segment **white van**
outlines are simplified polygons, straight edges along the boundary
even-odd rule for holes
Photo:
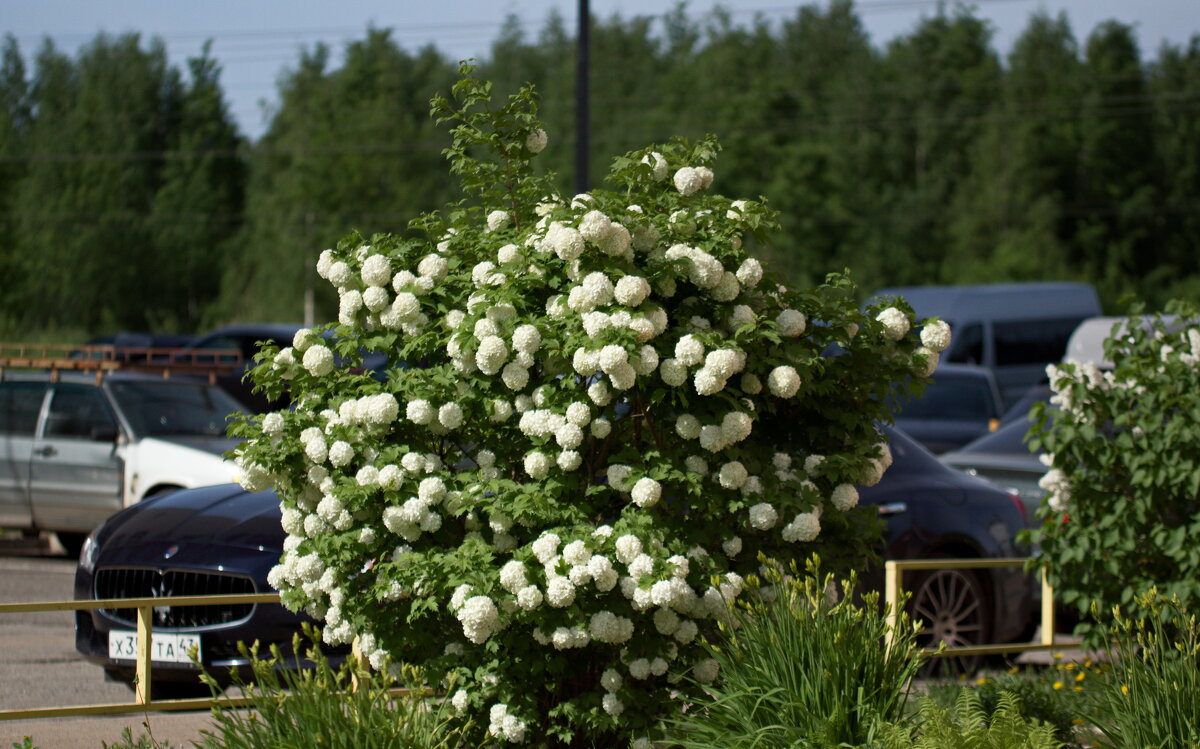
[[[979,365],[991,369],[1006,404],[1017,400],[1029,387],[1045,380],[1045,365],[1062,361],[1071,335],[1083,320],[1101,315],[1101,307],[1095,290],[1090,284],[1067,282],[1028,282],[982,285],[901,287],[880,289],[871,298],[898,296],[906,300],[919,319],[935,316],[949,323],[952,329],[952,345],[941,357],[944,362]]]
[[[225,437],[227,416],[243,407],[217,386],[198,380],[119,372],[102,376],[65,372],[16,372],[0,376],[0,527],[31,532],[54,531],[67,550],[76,552],[89,532],[113,513],[145,497],[174,489],[230,482],[238,474],[234,463],[221,457],[239,441]]]

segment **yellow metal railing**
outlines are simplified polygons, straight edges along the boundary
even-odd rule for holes
[[[154,608],[168,602],[174,606],[192,606],[234,604],[279,603],[279,593],[257,594],[234,594],[211,596],[184,596],[165,598],[143,598],[82,600],[54,602],[0,604],[0,613],[63,611],[124,608],[136,608],[138,647],[133,702],[109,704],[12,710],[0,710],[0,721],[35,718],[117,714],[204,709],[214,706],[242,707],[251,703],[247,697],[204,698],[156,701],[151,699],[151,672],[152,614]]]
[[[28,603],[0,603],[0,613],[63,611],[126,608],[136,609],[138,645],[134,702],[124,703],[11,710],[0,710],[0,721],[49,717],[61,717],[207,709],[214,706],[243,707],[252,703],[248,697],[235,697],[151,700],[151,675],[152,613],[154,608],[169,601],[172,606],[238,604],[279,603],[279,593],[211,595],[163,598],[137,598]],[[1000,568],[1025,566],[1025,558],[982,559],[889,560],[885,564],[885,593],[889,630],[894,630],[897,620],[897,606],[902,590],[902,572],[912,570]],[[940,655],[996,654],[1056,648],[1053,591],[1042,571],[1041,642],[945,648]]]
[[[1026,558],[962,558],[958,559],[891,560],[885,561],[885,599],[888,622],[888,647],[892,644],[898,619],[898,605],[902,592],[902,572],[914,570],[967,569],[1022,567],[1028,562]],[[1053,590],[1043,567],[1041,579],[1041,616],[1040,641],[1035,643],[1015,643],[992,645],[946,647],[936,654],[942,657],[960,655],[987,655],[1051,649],[1056,648]],[[932,652],[936,648],[928,648]]]

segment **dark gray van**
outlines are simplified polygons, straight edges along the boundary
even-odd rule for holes
[[[1095,289],[1089,284],[1069,282],[1026,282],[980,285],[899,287],[880,289],[871,298],[898,296],[908,301],[919,319],[935,316],[949,323],[952,330],[952,344],[942,355],[943,362],[984,366],[992,371],[1004,401],[1009,404],[1018,399],[1028,388],[1045,380],[1045,365],[1062,361],[1070,335],[1083,320],[1103,314]]]

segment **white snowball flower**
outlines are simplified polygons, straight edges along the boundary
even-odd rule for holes
[[[893,341],[899,341],[909,332],[910,324],[908,317],[901,311],[894,307],[888,307],[876,315],[876,320],[882,323],[884,328],[884,334],[887,339]]]
[[[673,178],[674,186],[681,195],[688,196],[693,194],[704,188],[704,177],[694,167],[681,167],[675,174]]]
[[[278,435],[284,430],[285,422],[283,415],[274,411],[264,416],[262,423],[262,430],[265,434],[272,435]]]
[[[502,381],[510,390],[517,391],[521,390],[528,384],[529,378],[529,369],[514,361],[506,365],[501,374]]]
[[[768,376],[768,387],[771,393],[778,397],[789,398],[795,395],[801,384],[801,380],[796,370],[789,365],[782,365],[774,368]]]
[[[500,582],[503,587],[510,592],[515,594],[528,585],[525,566],[523,562],[516,560],[510,560],[500,569]]]
[[[692,366],[697,365],[704,361],[705,350],[702,342],[691,334],[687,334],[677,342],[674,353],[674,358],[679,362],[685,366]]]
[[[531,546],[531,550],[540,563],[545,564],[557,554],[557,550],[561,540],[557,534],[551,533],[543,533]]]
[[[643,548],[640,539],[631,534],[627,534],[618,538],[615,544],[615,548],[617,560],[625,564],[629,564],[641,554]]]
[[[736,272],[736,276],[739,282],[744,286],[748,288],[754,288],[761,281],[763,274],[763,269],[761,263],[757,260],[753,258],[747,258],[741,265]]]
[[[369,257],[364,261],[361,270],[361,278],[368,287],[385,287],[391,282],[392,276],[390,260],[384,255],[375,254]]]
[[[353,459],[355,452],[353,448],[349,443],[339,440],[334,443],[329,449],[329,459],[331,464],[335,467],[340,467],[346,465]]]
[[[573,471],[579,468],[582,463],[582,456],[578,451],[572,450],[562,450],[559,454],[555,462],[562,471]]]
[[[716,660],[709,658],[697,662],[693,669],[692,674],[697,681],[701,683],[710,683],[716,680],[719,673],[719,664]]]
[[[735,536],[722,542],[722,549],[728,558],[732,558],[736,557],[741,552],[743,544],[741,538],[737,536]]]
[[[660,375],[664,383],[672,387],[678,387],[687,382],[689,372],[687,366],[682,362],[675,358],[668,358],[661,362],[659,368]]]
[[[606,713],[615,717],[620,715],[624,709],[624,705],[614,692],[607,692],[602,699],[602,706]]]
[[[776,318],[776,322],[778,326],[780,334],[785,337],[797,337],[804,333],[806,326],[806,318],[804,314],[796,310],[790,309],[784,309]]]
[[[744,465],[739,461],[731,461],[721,466],[718,473],[718,480],[721,486],[727,489],[735,490],[740,488],[745,483],[749,476],[748,472]]]
[[[661,497],[662,488],[659,482],[649,477],[643,477],[636,482],[631,491],[631,497],[633,501],[637,506],[645,508],[655,506]]]
[[[462,625],[464,635],[475,644],[483,644],[499,627],[499,613],[493,601],[486,596],[479,595],[468,598],[457,611],[456,615]]]
[[[605,239],[613,229],[613,225],[608,216],[597,210],[592,210],[585,214],[580,221],[578,228],[581,235],[587,241],[598,243]]]
[[[931,377],[939,365],[940,357],[939,353],[923,346],[921,346],[914,351],[913,360],[913,373],[919,377]]]
[[[541,128],[531,132],[526,136],[525,143],[525,148],[533,154],[538,154],[545,148],[548,142],[548,134]]]
[[[699,438],[701,431],[701,425],[698,419],[694,416],[690,414],[684,414],[677,417],[675,427],[677,433],[681,438],[689,440]]]
[[[820,533],[820,522],[816,512],[798,513],[790,524],[784,527],[782,534],[784,540],[790,542],[809,542],[815,539]]]
[[[640,680],[644,680],[650,676],[650,662],[645,658],[638,658],[628,664],[629,671],[632,678]]]
[[[841,484],[834,489],[831,496],[831,501],[835,508],[841,511],[845,511],[850,509],[857,505],[859,500],[859,495],[855,487],[849,484]]]
[[[420,399],[416,399],[406,403],[406,418],[416,424],[421,425],[427,425],[432,423],[437,417],[437,412],[428,400]]]
[[[638,307],[649,295],[651,291],[650,285],[646,279],[638,276],[627,275],[621,278],[615,286],[614,295],[617,302],[628,307]]]
[[[334,363],[332,350],[321,344],[315,344],[304,352],[302,363],[305,369],[311,374],[318,377],[326,375],[333,371]]]
[[[516,351],[533,354],[537,352],[541,346],[542,340],[541,335],[536,326],[529,324],[525,324],[518,327],[514,332],[512,337],[513,343],[513,347]]]
[[[948,323],[938,320],[927,324],[922,328],[920,336],[921,342],[925,347],[935,352],[940,352],[946,349],[949,345],[951,341],[951,330]]]
[[[507,211],[501,210],[494,210],[488,214],[486,221],[487,231],[494,232],[507,228],[511,223],[511,216]]]
[[[574,602],[576,594],[576,588],[567,577],[553,577],[548,581],[545,597],[547,603],[554,608],[564,608],[571,605]]]
[[[655,152],[651,152],[642,158],[641,162],[651,167],[653,179],[658,180],[663,180],[669,175],[669,168],[668,163],[661,153]]]
[[[526,455],[523,464],[526,472],[532,479],[540,479],[546,477],[549,473],[550,468],[552,464],[548,456],[541,452],[537,451],[533,451]]]
[[[495,335],[487,335],[481,340],[475,355],[475,361],[477,366],[482,373],[488,375],[495,375],[503,367],[507,360],[509,352],[504,340]]]
[[[530,611],[534,610],[540,606],[544,600],[544,596],[538,586],[530,585],[520,589],[516,594],[517,603],[520,608],[526,611]]]
[[[452,430],[458,428],[464,422],[464,414],[460,405],[454,402],[441,405],[438,411],[438,421],[444,428]]]
[[[752,506],[749,510],[749,523],[751,527],[757,530],[768,530],[774,527],[778,521],[778,512],[771,504],[763,502]]]
[[[591,409],[587,404],[580,401],[577,401],[570,404],[566,410],[566,420],[581,427],[586,426],[591,422]]]
[[[590,431],[593,437],[600,439],[604,439],[608,437],[612,429],[610,420],[602,418],[597,418],[591,422]]]

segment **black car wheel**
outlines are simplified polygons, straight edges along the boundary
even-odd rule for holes
[[[922,623],[923,629],[917,640],[921,647],[935,647],[942,641],[949,647],[965,647],[982,645],[988,643],[990,616],[984,587],[977,575],[971,570],[942,569],[926,572],[916,580],[909,606],[910,613],[914,620]],[[980,655],[934,657],[926,667],[926,676],[949,676],[968,675],[977,670],[983,660]]]

